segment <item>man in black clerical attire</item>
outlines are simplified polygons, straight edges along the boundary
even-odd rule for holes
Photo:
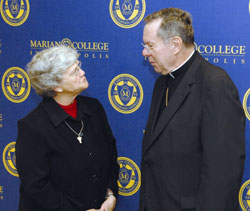
[[[141,165],[142,177],[140,200],[140,211],[179,211],[183,210],[194,211],[239,211],[238,192],[240,187],[245,157],[245,139],[244,135],[245,123],[245,117],[236,87],[226,72],[220,68],[211,64],[201,57],[194,47],[194,35],[191,18],[189,13],[176,8],[167,8],[151,14],[144,19],[146,23],[143,34],[143,56],[147,57],[154,70],[161,75],[155,82],[150,111],[142,145],[142,161]]]

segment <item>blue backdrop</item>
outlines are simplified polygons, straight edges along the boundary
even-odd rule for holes
[[[0,169],[0,211],[17,211],[19,196],[19,180],[15,165],[15,142],[17,135],[17,120],[21,118],[37,105],[41,100],[30,87],[30,83],[25,71],[26,65],[37,51],[50,47],[62,44],[70,46],[78,50],[81,54],[80,59],[90,85],[82,94],[98,98],[102,103],[106,111],[112,129],[117,141],[118,153],[121,170],[119,177],[119,191],[120,195],[116,211],[137,211],[140,187],[140,173],[141,143],[150,105],[152,91],[155,80],[158,76],[142,55],[142,45],[143,17],[162,8],[169,7],[177,7],[188,11],[192,13],[196,48],[208,61],[225,69],[239,89],[240,97],[246,113],[246,141],[247,155],[250,155],[249,143],[250,139],[249,121],[250,117],[250,103],[248,99],[250,91],[250,84],[248,80],[250,76],[249,50],[250,44],[250,0],[213,0],[207,1],[195,0],[191,1],[181,0],[176,1],[166,0],[149,1],[145,0],[108,0],[104,1],[92,0],[47,0],[41,1],[19,0],[0,0],[1,15],[0,20],[0,76],[1,80],[0,103],[0,152],[1,156]],[[243,181],[239,196],[242,211],[250,210],[250,175],[249,160],[247,156]]]

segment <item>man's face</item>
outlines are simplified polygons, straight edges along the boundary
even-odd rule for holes
[[[171,39],[164,41],[159,37],[157,36],[157,32],[159,27],[161,23],[161,19],[157,19],[145,25],[143,33],[143,40],[146,46],[144,48],[142,52],[142,56],[148,57],[149,63],[153,66],[155,71],[163,75],[166,75],[171,72],[173,66],[174,60],[173,47],[172,49]]]

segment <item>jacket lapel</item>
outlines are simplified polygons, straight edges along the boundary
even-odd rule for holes
[[[145,133],[143,139],[142,147],[142,151],[144,151],[145,147],[146,147],[149,140],[150,136],[153,132],[154,127],[155,129],[155,124],[157,120],[160,104],[161,103],[160,100],[162,98],[165,91],[165,90],[161,88],[165,85],[164,84],[165,81],[159,78],[156,80],[160,80],[160,81],[155,83],[155,85],[151,102],[150,110],[148,119],[147,124],[145,129]]]
[[[150,133],[152,133],[156,125],[158,120],[157,121],[159,111],[161,104],[161,99],[162,99],[164,94],[165,94],[166,90],[163,88],[161,88],[167,86],[165,85],[166,81],[162,80],[160,82],[156,88],[158,91],[155,92],[156,96],[154,96],[154,106],[153,111],[154,111],[152,115],[153,115],[152,118],[152,124],[150,128]]]
[[[191,90],[190,88],[193,83],[195,83],[195,74],[202,59],[201,55],[197,55],[197,56],[192,64],[187,71],[181,82],[177,88],[169,104],[165,109],[160,117],[158,121],[156,120],[157,116],[155,112],[154,114],[152,128],[151,133],[149,138],[145,144],[146,145],[144,148],[144,153],[147,151],[157,138],[163,130],[168,124],[171,119],[182,104],[188,96],[190,94]],[[155,126],[154,128],[154,124],[156,124]]]

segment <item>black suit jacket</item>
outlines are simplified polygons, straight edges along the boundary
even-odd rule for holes
[[[158,78],[155,84],[149,116],[143,140],[141,169],[142,173],[142,180],[140,200],[140,211],[144,211],[145,207],[147,211],[179,211],[183,210],[196,211],[238,211],[238,192],[240,187],[245,156],[245,140],[244,136],[245,122],[245,116],[239,98],[238,91],[228,75],[220,68],[209,63],[196,52],[196,57],[184,76],[177,88],[168,105],[158,119],[156,119],[160,104],[161,97],[164,93],[162,77]]]
[[[77,96],[77,118],[73,119],[51,98],[45,99],[29,114],[24,118],[18,122],[18,135],[16,145],[16,159],[18,172],[21,180],[20,194],[19,211],[81,211],[94,208],[99,209],[105,198],[107,188],[110,188],[117,195],[118,189],[117,184],[118,170],[116,144],[107,120],[104,109],[96,99],[82,96]],[[65,119],[75,131],[80,131],[82,119],[84,124],[82,145],[78,142],[77,137],[65,124]]]

